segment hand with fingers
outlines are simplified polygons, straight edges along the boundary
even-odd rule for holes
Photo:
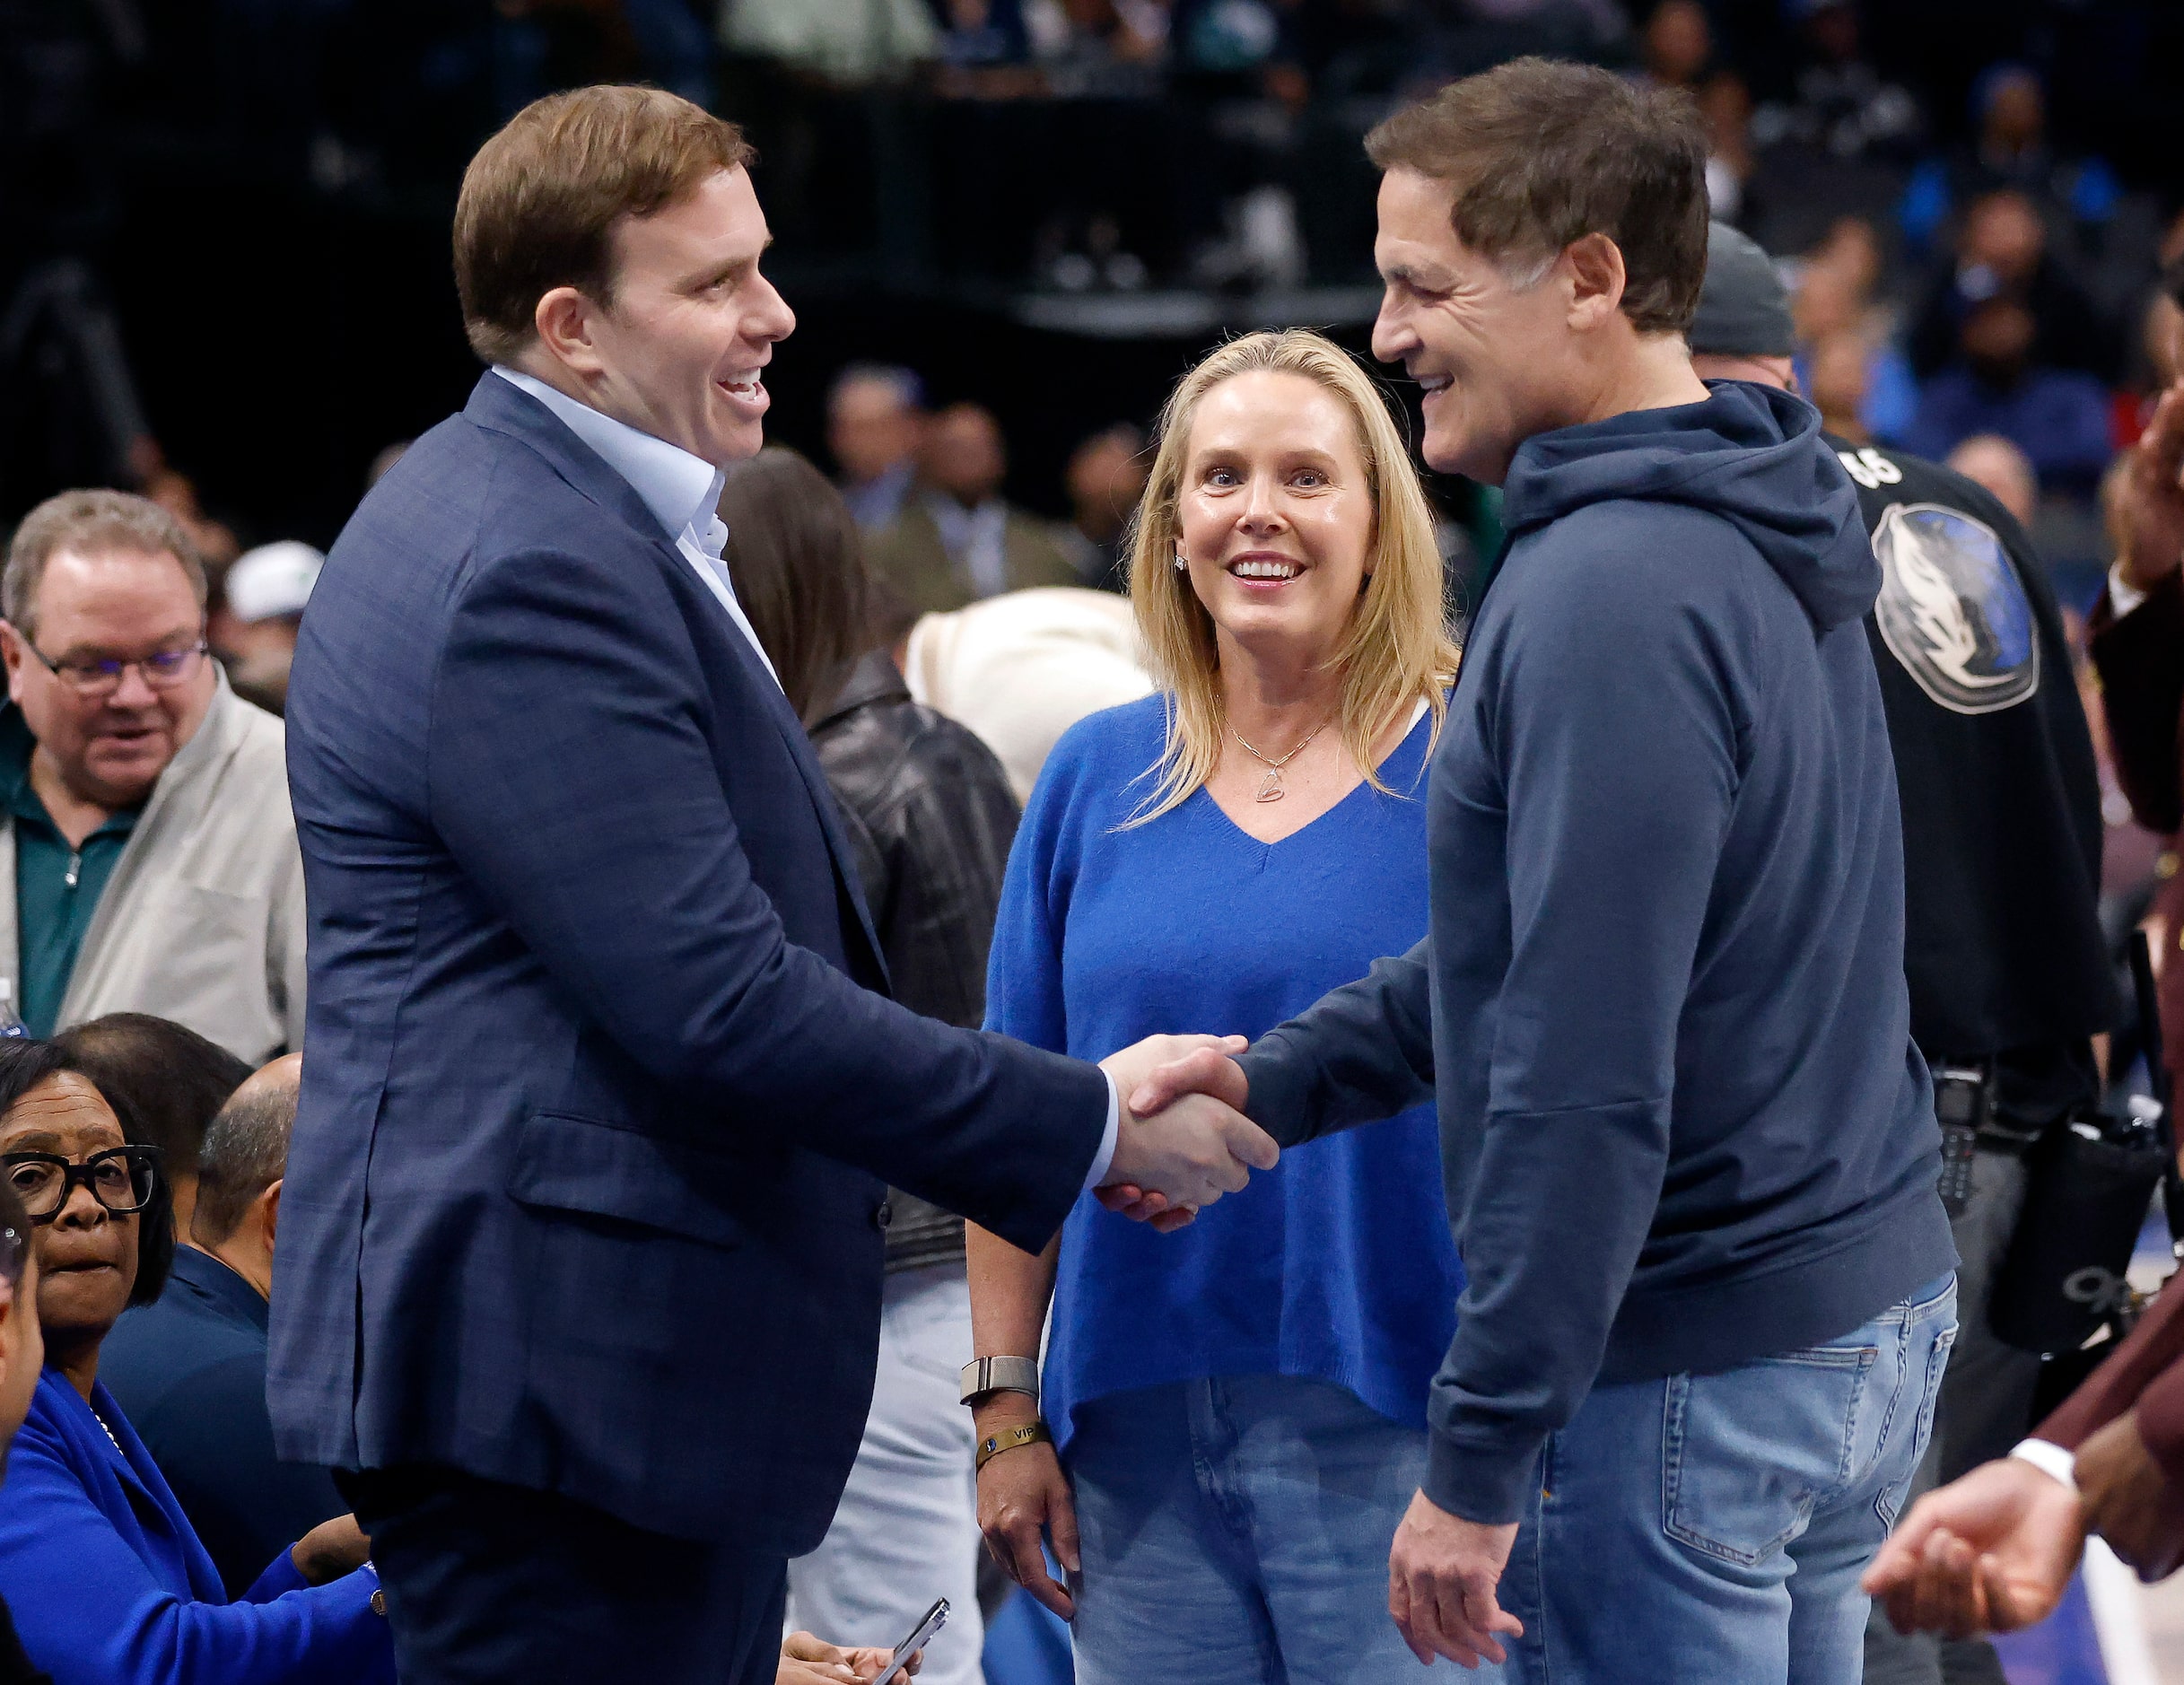
[[[1246,1045],[1243,1037],[1155,1035],[1102,1061],[1123,1099],[1124,1113],[1107,1176],[1099,1192],[1104,1205],[1165,1229],[1182,1226],[1201,1208],[1246,1185],[1251,1169],[1272,1169],[1280,1156],[1278,1145],[1225,1097],[1207,1089],[1183,1090],[1162,1074],[1180,1064],[1204,1075],[1210,1086],[1243,1099],[1241,1073],[1230,1057]],[[1236,1074],[1231,1079],[1213,1075],[1221,1065]],[[1157,1097],[1158,1105],[1138,1104]]]
[[[808,1632],[792,1633],[782,1641],[774,1685],[854,1685],[875,1678],[887,1668],[893,1654],[887,1649],[874,1647],[843,1647],[827,1644]],[[922,1660],[922,1652],[908,1662],[905,1672],[915,1673]]]
[[[2014,1630],[2044,1619],[2057,1605],[2082,1553],[2086,1531],[2077,1497],[2066,1485],[2020,1458],[1988,1462],[1917,1501],[1863,1576],[1863,1587],[1883,1604],[1899,1632],[1931,1631],[1961,1640],[1985,1632]]]
[[[1049,1575],[1042,1544],[1049,1543],[1066,1573],[1076,1574],[1081,1567],[1071,1489],[1051,1443],[1031,1443],[992,1457],[977,1474],[977,1520],[991,1553],[1009,1578],[1064,1620],[1072,1620],[1075,1607],[1068,1589]],[[976,1411],[977,1432],[982,1439],[1037,1419],[1036,1401],[1018,1393],[998,1393]]]
[[[1248,1090],[1247,1081],[1234,1057],[1248,1044],[1243,1036],[1152,1036],[1105,1062],[1131,1115],[1146,1119],[1192,1096],[1205,1096],[1241,1117]],[[1196,1215],[1197,1204],[1171,1201],[1166,1195],[1131,1179],[1114,1180],[1095,1192],[1105,1208],[1166,1233],[1187,1225]],[[1253,1166],[1271,1169],[1271,1160]]]
[[[1516,1524],[1485,1524],[1464,1520],[1434,1505],[1422,1491],[1416,1494],[1395,1536],[1390,1557],[1389,1609],[1404,1640],[1423,1664],[1440,1655],[1472,1669],[1484,1660],[1499,1665],[1507,1658],[1499,1637],[1522,1637],[1523,1623],[1499,1607],[1496,1592],[1517,1532]]]
[[[2127,581],[2140,590],[2150,589],[2184,563],[2184,381],[2164,392],[2145,430],[2130,454],[2116,511],[2122,529],[2121,568]]]
[[[2184,1564],[2184,1506],[2179,1506],[2164,1471],[2148,1449],[2134,1408],[2090,1436],[2075,1454],[2075,1473],[2086,1527],[2097,1534],[2148,1584],[2166,1577]]]

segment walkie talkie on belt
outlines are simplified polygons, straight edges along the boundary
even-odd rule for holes
[[[1990,1122],[1992,1109],[1992,1080],[1990,1072],[1983,1068],[1949,1065],[1937,1068],[1934,1074],[1936,1113],[1943,1134],[1942,1160],[1938,1189],[1949,1218],[1954,1222],[1967,1208],[1972,1192],[1975,1153],[1979,1134]]]

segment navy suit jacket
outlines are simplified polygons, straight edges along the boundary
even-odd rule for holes
[[[266,1401],[268,1306],[258,1290],[218,1258],[183,1245],[159,1300],[125,1312],[100,1348],[100,1376],[144,1440],[232,1598],[241,1596],[272,1559],[317,1525],[349,1511],[325,1469],[276,1461]]]
[[[958,1211],[1026,1249],[1043,1246],[1078,1196],[1105,1129],[1108,1089],[1096,1069],[995,1036],[923,1020],[892,1002],[839,820],[802,728],[751,647],[626,482],[527,393],[489,373],[462,412],[428,432],[367,496],[333,549],[303,626],[289,694],[288,756],[310,912],[308,1060],[283,1199],[267,1386],[281,1454],[346,1469],[432,1462],[592,1503],[640,1527],[766,1553],[800,1554],[822,1539],[859,1443],[874,1372],[887,1183]]]

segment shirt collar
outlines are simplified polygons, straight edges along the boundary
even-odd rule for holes
[[[687,529],[711,558],[719,559],[727,530],[716,517],[717,503],[725,480],[725,470],[569,397],[532,376],[496,363],[492,371],[540,402],[631,485],[671,539],[678,542]]]
[[[263,1333],[269,1326],[269,1304],[246,1279],[222,1260],[191,1244],[177,1246],[170,1269],[170,1277],[194,1291],[231,1321],[244,1323]]]

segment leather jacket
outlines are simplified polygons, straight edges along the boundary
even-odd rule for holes
[[[899,670],[884,650],[864,656],[810,735],[843,811],[896,1000],[914,1011],[965,1027],[983,1021],[987,960],[1006,862],[1021,812],[1000,762],[968,729],[912,700]],[[962,1219],[897,1189],[891,1192],[887,1267],[892,1270],[962,1259]]]

